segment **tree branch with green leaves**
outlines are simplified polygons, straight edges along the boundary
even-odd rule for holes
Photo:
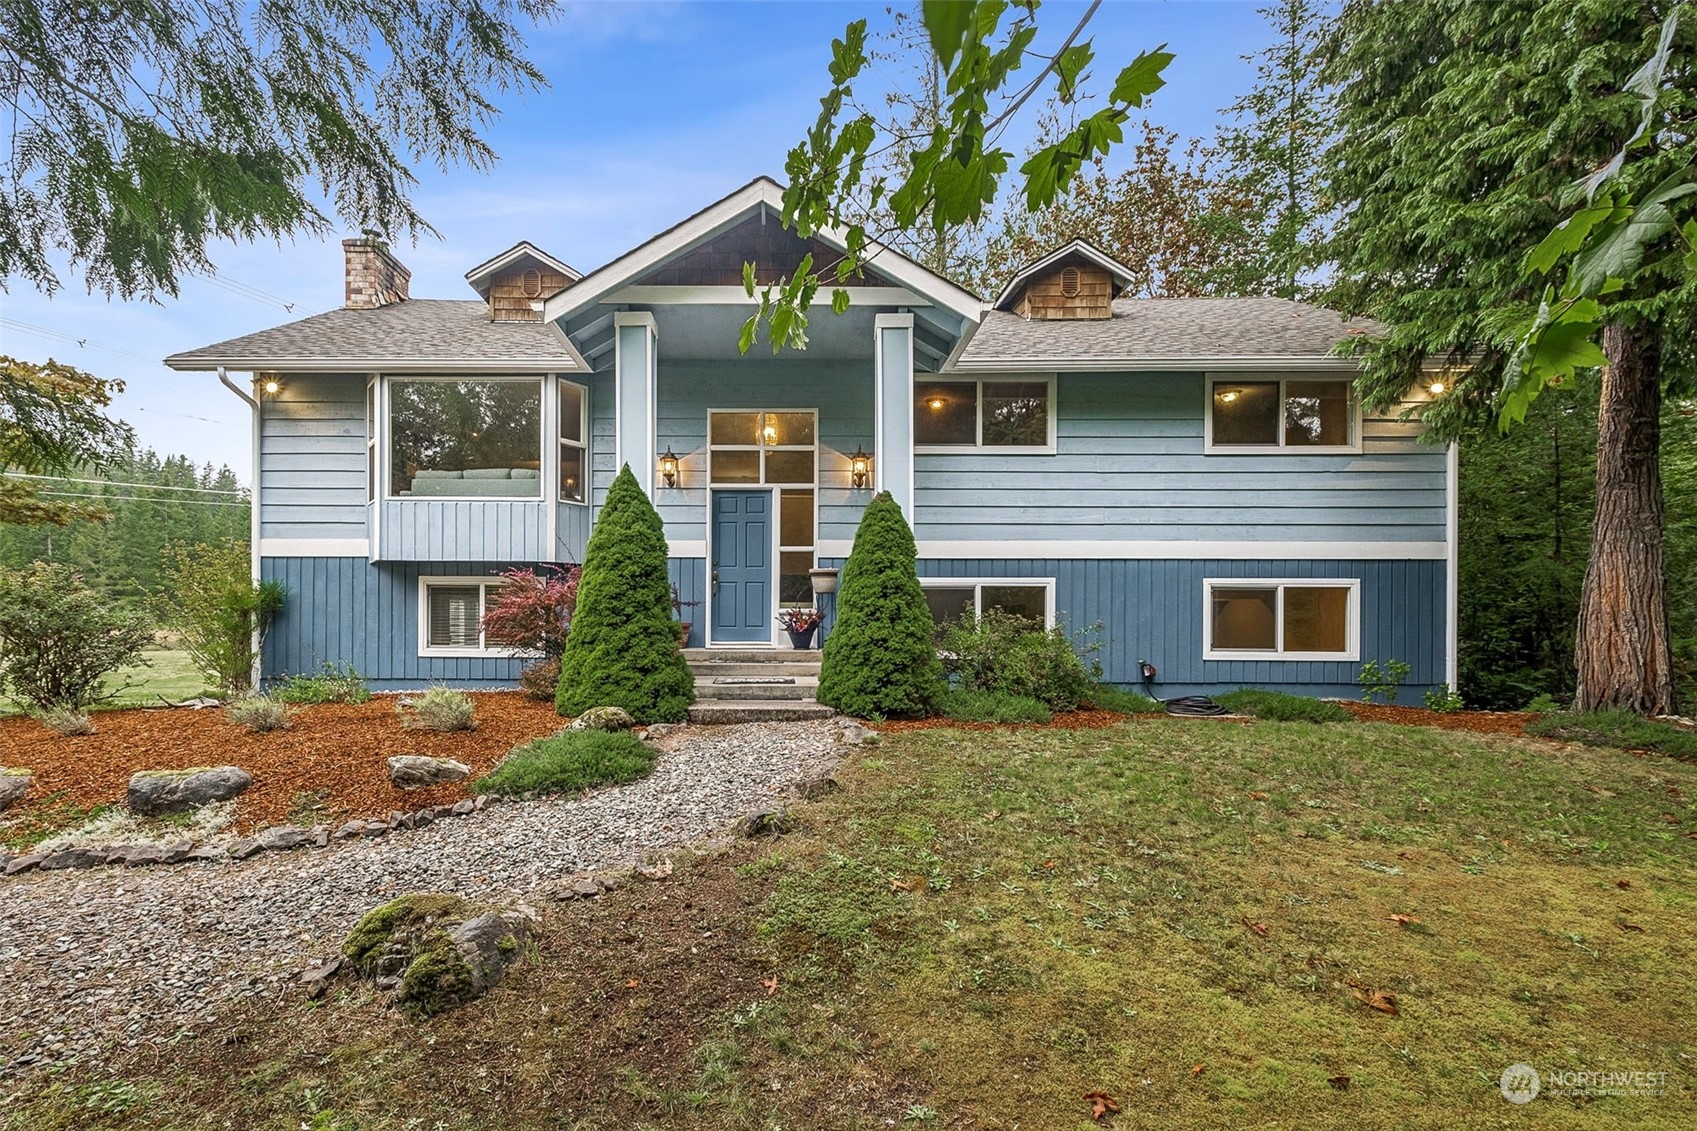
[[[1002,134],[1031,98],[1051,84],[1060,104],[1073,105],[1096,57],[1093,40],[1081,37],[1101,0],[1095,2],[1033,79],[1015,87],[1016,75],[1034,53],[1039,2],[1010,4],[1005,0],[924,0],[921,16],[930,48],[939,63],[945,91],[943,114],[928,136],[911,147],[903,176],[893,178],[872,170],[871,159],[880,149],[881,127],[868,112],[854,112],[854,85],[868,63],[866,20],[855,20],[832,45],[831,83],[813,127],[787,157],[782,222],[806,239],[823,230],[840,236],[846,250],[830,268],[817,268],[810,254],[787,276],[759,291],[760,306],[743,326],[738,347],[747,353],[764,328],[773,350],[806,348],[809,310],[830,271],[832,310],[840,314],[849,308],[845,284],[878,256],[883,246],[868,228],[868,211],[886,204],[896,227],[907,231],[926,223],[938,232],[983,219],[1009,172],[1015,155],[1000,145]],[[1018,187],[1028,210],[1038,210],[1057,199],[1086,165],[1124,140],[1124,123],[1165,83],[1161,73],[1174,56],[1163,47],[1141,53],[1118,73],[1103,107],[1082,117],[1054,141],[1037,149],[1018,168]],[[752,298],[757,293],[756,264],[744,264],[744,288]]]

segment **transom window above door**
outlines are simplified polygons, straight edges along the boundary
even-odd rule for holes
[[[816,478],[817,413],[811,410],[714,410],[709,413],[710,481],[716,485],[813,485]]]

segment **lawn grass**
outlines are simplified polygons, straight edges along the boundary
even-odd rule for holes
[[[100,684],[105,691],[118,691],[115,697],[95,705],[94,710],[115,709],[146,706],[161,707],[160,696],[175,702],[201,695],[207,690],[207,678],[197,669],[188,652],[173,648],[149,647],[142,654],[143,663],[121,667],[104,678]],[[8,699],[0,698],[0,718],[22,713],[17,704]]]
[[[1112,1127],[1545,1128],[1689,1127],[1693,1108],[1694,1031],[1684,993],[1696,958],[1697,766],[1667,758],[1431,729],[1161,719],[1093,731],[935,729],[890,734],[839,769],[840,788],[795,809],[801,831],[644,885],[550,911],[540,960],[482,1002],[421,1027],[392,1020],[362,992],[320,1008],[287,1005],[218,1027],[157,1061],[147,1049],[32,1084],[0,1111],[0,1127],[199,1128],[309,1124],[307,1101],[332,1115],[314,1126],[383,1131],[411,1126],[541,1128],[1094,1128],[1081,1095],[1101,1089],[1121,1104]],[[1496,1079],[1516,1061],[1552,1071],[1666,1072],[1663,1095],[1505,1102]],[[118,1119],[92,1113],[80,1098],[101,1087],[152,1097]],[[720,998],[681,993],[678,981],[708,974]],[[1374,994],[1395,994],[1397,1015],[1368,1008]],[[472,1086],[433,1087],[447,1073]]]

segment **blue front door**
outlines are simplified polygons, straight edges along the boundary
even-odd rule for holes
[[[772,540],[770,491],[713,491],[713,516],[711,576],[713,610],[711,642],[770,642],[773,622],[771,574]]]

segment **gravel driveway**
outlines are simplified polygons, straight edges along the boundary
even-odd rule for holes
[[[0,1074],[90,1051],[105,1037],[136,1043],[212,1019],[220,1003],[236,996],[270,993],[314,960],[331,956],[360,914],[401,893],[423,890],[451,892],[480,900],[532,897],[576,872],[628,865],[656,852],[710,838],[741,816],[766,807],[833,765],[841,753],[836,725],[828,721],[747,724],[686,730],[670,737],[650,777],[588,796],[496,806],[474,815],[384,837],[230,862],[136,869],[109,867],[0,879]]]

